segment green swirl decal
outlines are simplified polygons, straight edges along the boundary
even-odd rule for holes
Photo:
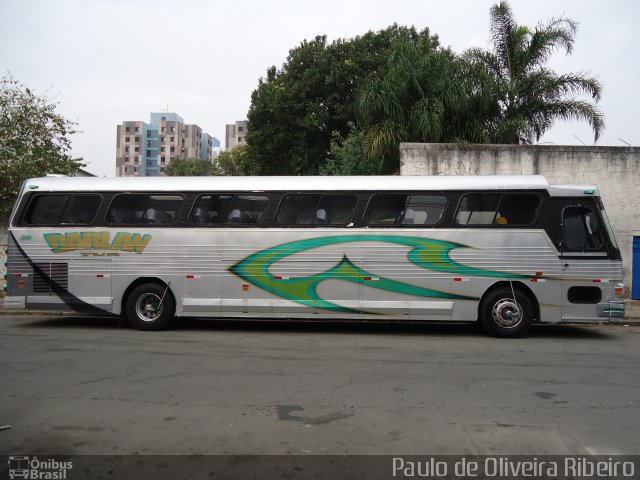
[[[245,258],[229,268],[231,272],[253,285],[278,296],[307,306],[348,313],[372,313],[344,307],[321,298],[317,293],[317,286],[325,280],[334,279],[360,284],[365,277],[376,277],[378,281],[367,283],[368,287],[419,297],[474,300],[478,298],[450,293],[418,286],[382,277],[365,271],[356,266],[345,256],[337,265],[326,271],[309,276],[290,278],[276,278],[270,271],[271,266],[284,258],[297,253],[325,246],[357,242],[378,242],[399,244],[413,248],[407,254],[407,260],[419,267],[453,275],[462,275],[505,278],[529,278],[528,276],[474,268],[457,263],[450,258],[450,251],[456,248],[470,248],[465,245],[446,241],[425,238],[385,235],[343,235],[308,239],[283,244],[260,251]]]

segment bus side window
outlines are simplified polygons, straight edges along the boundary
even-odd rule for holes
[[[371,199],[365,215],[366,224],[370,226],[382,226],[401,225],[405,214],[405,206],[407,202],[407,195],[399,194],[377,194]]]
[[[143,223],[143,213],[148,200],[149,195],[145,194],[119,194],[112,201],[106,216],[108,222],[112,224],[134,224]]]
[[[61,223],[71,225],[77,224],[82,225],[90,224],[94,219],[101,201],[101,197],[97,195],[73,195],[70,196],[61,219]]]
[[[367,225],[372,226],[404,226],[408,225],[431,226],[439,224],[447,204],[447,197],[442,194],[414,194],[410,195],[398,194],[378,194],[373,197],[370,203],[365,216]]]
[[[284,197],[281,202],[276,215],[276,222],[283,225],[310,225],[314,221],[316,208],[320,200],[320,195],[316,194],[289,194]]]
[[[314,213],[313,225],[345,225],[351,221],[353,217],[357,201],[355,197],[350,195],[345,195],[330,194],[323,195],[318,206]]]
[[[144,223],[161,224],[170,224],[174,223],[178,216],[183,200],[182,196],[173,195],[154,195],[149,198],[143,218],[148,221]]]
[[[564,239],[564,250],[578,252],[596,251],[601,250],[604,244],[602,238],[600,228],[596,216],[590,208],[582,206],[566,207],[563,213]]]
[[[182,196],[178,195],[168,195],[128,194],[117,195],[113,200],[106,216],[108,222],[112,224],[121,224],[160,225],[173,224],[177,219],[184,200]]]
[[[494,224],[495,220],[499,215],[497,210],[500,198],[500,193],[470,193],[463,196],[458,207],[456,215],[456,223],[463,225],[489,225]]]
[[[409,224],[433,226],[439,223],[441,219],[447,204],[447,196],[440,194],[418,194],[410,196],[401,224]]]
[[[498,217],[496,217],[495,223],[501,224],[524,225],[530,225],[535,218],[540,202],[540,196],[533,194],[503,194],[500,201]]]
[[[25,214],[23,218],[24,223],[31,225],[86,225],[92,222],[96,214],[98,207],[102,201],[100,195],[82,194],[77,194],[66,195],[56,194],[54,195],[39,195],[34,198]]]
[[[67,197],[66,195],[39,195],[33,199],[24,217],[25,223],[32,225],[49,225],[57,223],[61,215],[66,203]]]

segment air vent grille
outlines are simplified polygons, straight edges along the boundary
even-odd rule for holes
[[[36,263],[35,265],[33,279],[33,293],[53,293],[55,285],[66,290],[68,287],[68,263]]]

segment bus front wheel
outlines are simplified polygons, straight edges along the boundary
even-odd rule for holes
[[[168,287],[157,283],[144,283],[134,288],[127,297],[125,308],[126,317],[135,328],[142,330],[162,330],[167,328],[173,320],[175,311],[175,303],[173,296]]]
[[[489,293],[483,301],[480,312],[480,321],[485,331],[491,335],[502,337],[521,337],[527,334],[534,320],[534,309],[531,301],[526,294],[516,289],[513,290],[507,287],[501,287]],[[514,302],[514,292],[516,298]]]

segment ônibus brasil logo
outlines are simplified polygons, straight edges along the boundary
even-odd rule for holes
[[[38,457],[18,456],[10,456],[8,460],[9,466],[9,476],[11,480],[18,478],[38,480],[63,480],[67,479],[67,471],[73,468],[72,461],[61,461],[53,459],[39,460]]]

